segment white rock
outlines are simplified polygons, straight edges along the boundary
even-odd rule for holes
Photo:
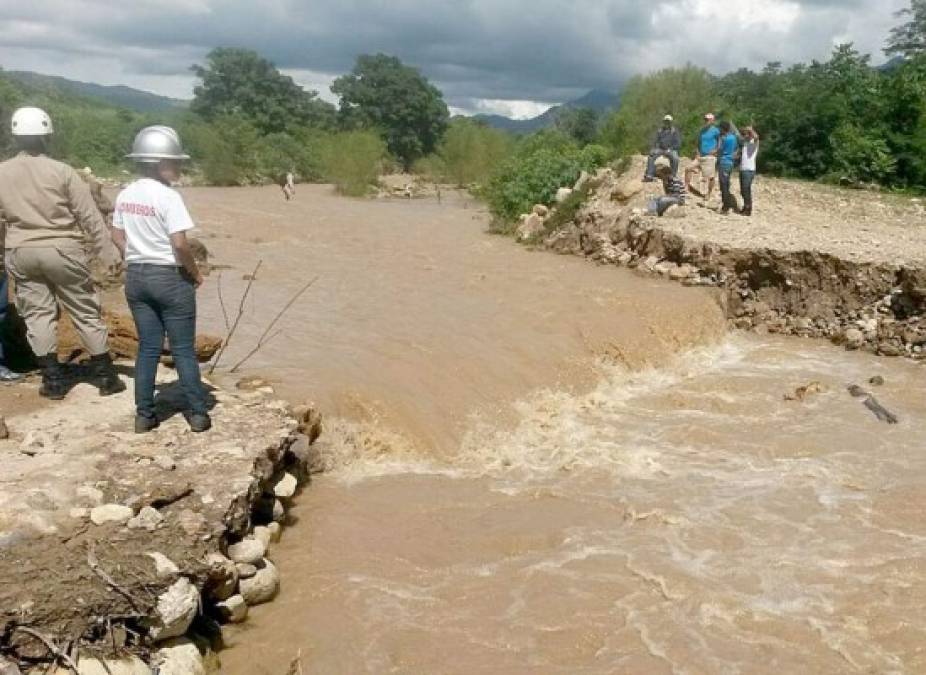
[[[0,675],[21,675],[21,672],[17,665],[6,659],[0,654]]]
[[[270,535],[270,543],[277,543],[281,540],[283,528],[281,524],[276,522],[272,522],[266,527]]]
[[[258,526],[254,528],[251,536],[261,542],[264,546],[265,550],[269,548],[272,538],[270,530],[265,526]]]
[[[155,641],[161,641],[182,636],[187,632],[197,613],[200,599],[198,590],[187,578],[181,577],[168,590],[158,597],[157,608],[158,625],[151,629],[151,638]]]
[[[206,557],[206,564],[209,568],[207,590],[212,598],[219,601],[226,600],[237,592],[238,572],[235,563],[219,553],[213,553]]]
[[[228,557],[233,561],[237,563],[252,564],[259,562],[265,555],[267,547],[262,541],[252,537],[248,537],[237,543],[228,547]]]
[[[263,568],[258,570],[254,577],[240,581],[240,593],[249,606],[268,602],[274,598],[279,590],[280,580],[279,572],[271,562],[265,560]]]
[[[154,458],[154,464],[160,468],[166,471],[171,471],[176,468],[176,464],[173,458],[168,455],[159,455]]]
[[[277,499],[274,501],[272,515],[272,519],[274,522],[281,523],[285,520],[286,516],[285,508],[281,501]]]
[[[565,187],[558,189],[555,197],[555,201],[560,204],[566,201],[571,195],[573,191],[572,189]]]
[[[137,516],[128,521],[128,525],[129,529],[145,529],[149,531],[153,531],[163,522],[164,518],[157,509],[147,506],[142,509]]]
[[[118,659],[100,659],[92,657],[80,657],[77,661],[77,675],[151,675],[152,671],[141,659],[134,655]],[[56,675],[74,675],[72,670],[65,668],[59,667],[52,672]],[[0,674],[5,675],[5,671],[0,668]]]
[[[216,604],[216,607],[222,619],[229,623],[240,623],[246,620],[248,612],[248,606],[244,599],[241,595],[234,595],[226,600]]]
[[[81,498],[81,502],[90,506],[97,506],[102,504],[104,500],[104,493],[98,489],[88,485],[84,485],[76,488],[76,493],[77,497]]]
[[[85,520],[89,515],[89,509],[82,507],[76,507],[70,509],[69,514],[71,518],[79,520]]]
[[[518,241],[525,241],[535,236],[544,230],[544,222],[543,218],[535,213],[532,213],[519,225],[516,231]]]
[[[257,572],[257,568],[254,564],[249,564],[237,563],[235,565],[237,573],[240,579],[246,579],[251,578],[255,576]]]
[[[206,675],[206,671],[204,661],[197,647],[189,640],[184,638],[170,641],[161,645],[155,655],[154,663],[158,668],[158,675]]]
[[[133,517],[134,513],[132,509],[126,506],[119,504],[109,504],[95,507],[90,512],[90,518],[93,523],[98,526],[108,523],[124,523]]]
[[[542,204],[536,204],[532,210],[533,213],[542,218],[545,218],[549,215],[550,211],[548,207]]]
[[[274,492],[275,496],[281,499],[288,499],[293,497],[298,486],[298,482],[294,475],[286,472],[274,488]]]
[[[163,554],[158,552],[151,552],[144,554],[153,560],[155,567],[155,572],[158,579],[165,580],[171,580],[177,578],[180,572],[179,567],[172,561]]]

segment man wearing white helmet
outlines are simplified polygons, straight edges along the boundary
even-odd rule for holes
[[[48,139],[53,132],[52,121],[42,109],[28,107],[15,110],[12,119],[12,134],[20,153],[0,165],[0,219],[5,225],[6,266],[15,287],[15,305],[26,323],[28,340],[43,369],[42,395],[52,399],[63,399],[68,389],[64,372],[58,360],[57,325],[60,305],[67,312],[81,341],[91,356],[90,365],[91,374],[102,395],[114,394],[125,389],[114,368],[108,349],[108,331],[102,318],[101,303],[89,271],[89,255],[98,256],[105,240],[106,227],[86,185],[73,168],[46,156]]]
[[[127,264],[125,294],[139,333],[139,348],[135,371],[136,433],[145,433],[158,427],[154,397],[157,368],[165,335],[169,338],[171,351],[188,408],[185,415],[193,432],[204,432],[211,427],[206,394],[200,378],[199,365],[195,355],[196,299],[195,291],[204,281],[194,259],[186,234],[194,225],[180,194],[169,186],[179,178],[182,161],[190,158],[183,152],[179,136],[171,127],[153,126],[140,130],[128,157],[136,163],[140,177],[121,192],[116,200],[113,224],[113,241],[122,253]]]

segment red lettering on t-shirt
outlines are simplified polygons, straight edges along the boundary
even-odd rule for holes
[[[156,214],[156,210],[150,205],[126,202],[120,202],[118,206],[119,213],[126,213],[134,215],[138,215],[148,217],[154,217]]]

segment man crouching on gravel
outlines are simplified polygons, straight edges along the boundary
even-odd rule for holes
[[[127,157],[135,161],[141,177],[123,190],[116,200],[113,225],[113,240],[127,263],[125,294],[137,328],[139,343],[135,374],[136,434],[154,430],[159,424],[155,408],[154,393],[157,370],[165,333],[169,339],[171,350],[188,408],[185,416],[193,432],[204,432],[211,428],[207,399],[195,352],[196,308],[196,289],[204,282],[194,258],[186,234],[194,225],[180,194],[169,186],[180,177],[181,162],[190,158],[183,153],[178,134],[168,126],[151,126],[140,131],[136,137],[132,151]]]

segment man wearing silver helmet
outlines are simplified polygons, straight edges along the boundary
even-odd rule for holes
[[[6,267],[13,282],[16,306],[26,323],[28,340],[43,369],[42,395],[52,399],[63,399],[68,390],[66,377],[58,358],[57,323],[61,306],[67,312],[81,341],[89,353],[91,374],[102,395],[110,395],[125,390],[114,368],[108,349],[108,331],[102,318],[101,303],[89,271],[90,257],[99,255],[105,241],[106,227],[87,186],[72,167],[47,157],[48,140],[53,131],[52,121],[43,110],[31,106],[15,110],[12,119],[12,132],[19,154],[0,165],[0,220],[5,226]]]
[[[152,126],[139,131],[129,156],[136,164],[140,178],[125,188],[116,200],[113,224],[113,240],[127,263],[125,294],[140,337],[135,373],[136,433],[146,433],[158,426],[154,397],[155,382],[164,336],[168,337],[174,361],[188,408],[185,415],[192,431],[203,432],[211,428],[206,395],[195,354],[196,306],[195,290],[202,284],[203,278],[194,259],[186,234],[194,225],[180,194],[170,187],[180,176],[182,161],[190,158],[183,152],[179,136],[171,127]]]

